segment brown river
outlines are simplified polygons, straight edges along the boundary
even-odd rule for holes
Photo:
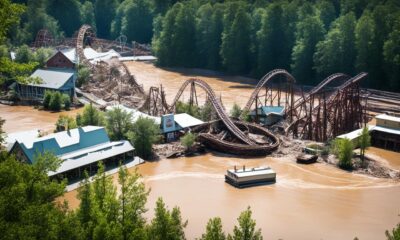
[[[274,159],[269,157],[261,158],[245,159],[209,153],[201,156],[161,160],[157,162],[147,162],[138,167],[146,186],[151,189],[147,205],[149,210],[146,216],[150,220],[153,215],[153,208],[158,197],[162,197],[169,207],[179,206],[185,219],[190,220],[185,232],[189,240],[201,236],[209,217],[221,216],[225,232],[231,232],[238,216],[247,206],[251,206],[257,226],[261,228],[265,239],[353,239],[356,235],[360,240],[369,239],[385,239],[384,230],[393,228],[400,220],[400,182],[384,179],[380,179],[346,172],[324,163],[304,166],[296,164],[293,159],[285,158]],[[258,81],[240,77],[224,76],[198,70],[171,70],[161,69],[145,63],[129,63],[128,65],[138,82],[144,85],[145,89],[152,85],[162,84],[166,91],[168,101],[172,100],[183,81],[191,77],[198,77],[208,82],[221,97],[228,109],[235,102],[243,106],[252,92],[252,85],[240,83],[249,80],[253,85]],[[277,173],[277,184],[237,190],[224,182],[225,170],[234,166],[271,166]],[[28,107],[11,107],[0,105],[0,117],[10,120],[4,127],[7,132],[53,126],[57,117]],[[378,149],[371,149],[370,153],[385,159],[392,166],[400,166],[400,154]],[[66,192],[65,197],[73,208],[80,204],[76,198],[77,191]]]

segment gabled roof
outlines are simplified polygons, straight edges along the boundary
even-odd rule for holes
[[[184,128],[186,128],[199,125],[204,123],[204,122],[186,113],[181,113],[179,114],[175,114],[174,117],[175,122],[181,127]]]
[[[43,153],[47,151],[51,152],[58,156],[64,155],[73,152],[100,144],[107,143],[110,141],[104,128],[105,127],[89,126],[83,127],[69,130],[48,135],[43,137],[18,139],[15,144],[19,144],[30,161],[32,163],[33,163],[35,155],[39,153]]]
[[[27,84],[33,86],[37,86],[52,89],[60,89],[70,78],[74,76],[74,72],[75,73],[73,69],[38,69],[29,77],[37,77],[41,79],[42,83],[38,84],[34,83]]]
[[[16,141],[20,141],[20,142],[26,139],[26,141],[32,141],[37,138],[38,138],[39,132],[38,128],[33,130],[25,131],[11,133],[7,135],[5,139],[5,143],[7,151],[10,151],[12,147]]]
[[[60,52],[66,56],[72,63],[77,63],[77,58],[76,49],[74,48],[68,48],[66,49],[61,49]]]

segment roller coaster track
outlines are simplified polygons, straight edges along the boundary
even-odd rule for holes
[[[84,54],[84,42],[86,33],[90,32],[91,33],[94,35],[94,33],[90,25],[84,24],[86,25],[82,25],[78,32],[78,34],[76,40],[76,49],[79,60],[80,61],[81,61],[86,65],[89,67],[92,67],[92,65],[86,58]]]
[[[364,72],[362,72],[360,73],[344,83],[344,84],[339,87],[337,91],[336,91],[328,98],[327,103],[329,105],[333,102],[336,97],[344,90],[349,88],[353,85],[359,82],[363,79],[367,77],[368,73]]]
[[[179,90],[170,108],[170,112],[174,108],[176,104],[183,92],[189,84],[195,84],[203,89],[207,94],[209,99],[215,110],[217,114],[226,126],[230,132],[243,142],[249,145],[256,145],[252,140],[239,129],[229,117],[224,110],[222,104],[211,87],[204,81],[199,79],[190,79],[183,83],[183,84]]]
[[[304,98],[300,98],[296,101],[294,106],[293,109],[298,109],[301,105],[310,100],[311,97],[318,93],[325,87],[330,83],[332,82],[351,78],[347,75],[342,73],[335,73],[326,78],[316,86],[309,92],[306,94]]]
[[[258,83],[249,99],[244,108],[243,111],[250,111],[251,105],[252,105],[261,89],[274,77],[280,75],[286,76],[286,77],[291,83],[295,83],[295,78],[289,73],[286,70],[282,69],[275,69],[266,74]]]
[[[366,77],[367,77],[368,73],[363,72],[349,79],[344,83],[336,88],[336,89],[328,98],[324,100],[325,109],[322,111],[326,111],[325,115],[328,121],[336,121],[335,116],[330,116],[329,112],[345,111],[342,109],[338,109],[338,101],[344,101],[339,99],[341,94],[352,87]],[[314,95],[321,91],[326,85],[333,81],[349,77],[340,73],[338,74],[334,74],[330,76],[313,89],[304,99],[309,98]],[[311,116],[298,116],[299,118],[292,122],[285,130],[286,134],[290,131],[302,121],[304,121],[309,117],[317,115],[317,113],[321,111],[321,103],[312,108],[311,112]],[[294,109],[296,109],[307,101],[302,101],[297,103]],[[349,96],[350,98],[353,96]]]

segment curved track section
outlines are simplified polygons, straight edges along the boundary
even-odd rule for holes
[[[356,125],[364,120],[358,114],[362,114],[362,107],[359,98],[359,82],[367,77],[367,73],[363,72],[349,79],[344,83],[336,88],[337,89],[319,104],[310,109],[310,115],[300,116],[285,129],[285,132],[296,131],[298,126],[302,125],[304,135],[304,129],[308,128],[308,136],[314,132],[318,132],[322,125],[325,131],[324,141],[329,136],[333,137],[337,135],[354,129],[352,129],[351,125]],[[317,91],[312,90],[313,94],[317,94],[320,90],[330,82],[346,76],[342,76],[334,74],[321,83],[319,88],[315,88]],[[331,129],[328,133],[326,130],[329,125]],[[311,135],[305,138],[312,138]],[[324,116],[321,121],[320,116]]]
[[[92,34],[94,37],[94,32],[91,27],[90,25],[84,24],[86,25],[82,25],[78,32],[78,34],[76,40],[76,49],[79,60],[80,61],[89,66],[93,65],[86,59],[86,58],[84,54],[84,45],[85,35],[86,37],[88,33]]]
[[[351,78],[347,75],[342,73],[336,73],[331,75],[325,79],[316,86],[309,92],[308,92],[304,98],[300,98],[296,101],[294,106],[293,109],[296,109],[300,107],[301,105],[310,100],[310,99],[313,95],[317,94],[328,85],[333,82]]]
[[[218,151],[228,152],[232,154],[235,154],[247,156],[256,156],[268,154],[277,149],[280,143],[279,139],[273,134],[266,129],[255,124],[236,121],[232,121],[236,126],[247,129],[252,132],[262,135],[266,137],[271,141],[269,144],[259,145],[249,145],[237,143],[226,141],[213,134],[207,133],[207,130],[211,124],[212,125],[221,121],[222,120],[216,120],[216,121],[205,123],[193,129],[194,132],[199,132],[198,137],[199,140],[209,147]]]
[[[282,69],[275,69],[266,74],[258,83],[256,87],[245,106],[243,109],[243,111],[249,111],[252,105],[260,91],[268,82],[276,76],[282,75],[286,77],[288,81],[292,82],[290,83],[295,83],[295,78],[289,73],[286,70]]]
[[[217,114],[229,130],[234,135],[243,142],[249,145],[257,145],[253,141],[240,130],[233,122],[226,113],[220,101],[216,96],[213,90],[205,81],[198,79],[189,79],[182,85],[175,97],[174,101],[170,107],[170,112],[174,108],[176,104],[183,92],[189,84],[194,84],[202,88],[207,94],[210,101],[215,109]]]
[[[362,80],[368,76],[368,73],[364,72],[362,72],[357,75],[344,83],[344,84],[339,87],[337,91],[336,91],[329,97],[327,101],[328,105],[330,105],[339,94],[344,90],[349,88],[353,85],[358,83]]]

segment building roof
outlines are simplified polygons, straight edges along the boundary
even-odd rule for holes
[[[204,122],[186,113],[182,113],[178,114],[171,114],[163,115],[161,119],[163,123],[161,127],[163,133],[166,133],[178,131],[187,128],[197,126],[204,123]],[[168,121],[172,121],[173,118],[173,123],[168,126],[167,120]]]
[[[132,121],[134,122],[140,117],[144,117],[149,118],[154,120],[156,124],[161,124],[161,118],[159,117],[149,116],[151,115],[146,114],[135,109],[129,108],[123,105],[119,104],[114,104],[116,105],[107,106],[106,109],[107,111],[111,110],[115,108],[119,108],[126,111],[127,112],[132,114]]]
[[[363,128],[359,129],[358,129],[348,133],[337,136],[337,138],[343,139],[346,138],[350,140],[353,140],[359,137],[363,129]],[[367,125],[369,131],[371,131],[377,126],[372,125]]]
[[[277,115],[282,116],[284,115],[284,111],[285,107],[281,106],[262,106],[262,107],[257,109],[257,113],[260,115],[266,115],[264,116],[273,115]],[[254,115],[255,115],[255,111],[254,110],[249,114]]]
[[[269,167],[258,167],[254,168],[246,168],[243,172],[243,168],[237,168],[235,172],[234,168],[227,171],[237,176],[238,177],[243,177],[259,175],[267,174],[271,174],[275,173],[275,171]]]
[[[91,147],[80,150],[70,153],[58,156],[63,161],[60,167],[54,172],[52,171],[47,174],[51,176],[61,173],[96,162],[102,160],[115,156],[134,150],[132,146],[129,141],[123,140],[125,141],[108,142]]]
[[[89,47],[84,49],[84,54],[87,59],[92,63],[95,63],[101,61],[108,60],[114,57],[120,58],[121,56],[119,53],[112,49],[106,52],[98,52],[95,50]]]
[[[119,60],[122,61],[154,61],[158,59],[154,56],[127,56],[125,57],[119,57]]]
[[[76,49],[74,48],[67,48],[65,49],[61,49],[60,52],[64,54],[71,62],[76,63],[77,63],[78,57],[77,59]]]
[[[7,135],[5,139],[5,143],[7,151],[10,151],[12,147],[16,141],[22,142],[25,138],[28,141],[32,141],[37,138],[38,138],[39,134],[39,130],[37,129],[33,129],[35,130],[24,131],[11,133]]]
[[[74,72],[75,73],[73,69],[38,69],[29,77],[37,77],[41,79],[42,83],[37,84],[35,83],[31,83],[27,85],[34,86],[38,86],[46,88],[55,89],[60,89],[70,78],[74,76]]]
[[[367,125],[369,132],[374,131],[376,131],[388,133],[398,135],[400,135],[400,130],[379,126],[371,125]],[[348,133],[337,136],[337,138],[343,139],[346,138],[350,140],[352,140],[357,139],[360,135],[362,131],[362,128],[361,128]]]
[[[371,130],[383,132],[392,134],[396,135],[400,135],[400,130],[396,130],[396,129],[389,128],[378,126],[374,126],[372,130],[371,128]]]
[[[31,138],[33,137],[26,137],[22,139],[18,139],[15,144],[19,144],[27,157],[32,164],[33,164],[36,153],[43,153],[47,151],[51,152],[58,156],[62,155],[86,148],[100,144],[109,142],[109,139],[105,130],[104,127],[90,126],[84,127],[73,129],[66,131],[56,133],[41,137]]]
[[[400,117],[397,117],[385,114],[380,114],[375,117],[376,119],[385,120],[397,122],[400,122]]]
[[[180,126],[180,127],[185,128],[196,126],[204,123],[204,122],[186,113],[181,113],[179,114],[175,114],[174,117],[175,122]]]
[[[61,166],[54,172],[48,172],[49,176],[55,175],[64,172],[95,162],[115,156],[134,150],[133,146],[127,141],[119,141],[111,142],[108,137],[104,127],[92,126],[83,127],[48,135],[43,137],[23,136],[22,133],[16,135],[16,141],[14,146],[18,143],[27,158],[32,164],[34,162],[34,158],[37,153],[51,152],[62,160]]]

